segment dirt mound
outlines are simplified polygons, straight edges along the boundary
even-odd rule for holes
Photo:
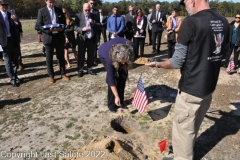
[[[139,64],[145,64],[151,61],[149,58],[143,57],[142,57],[138,58],[138,59],[134,61],[134,63]]]
[[[132,141],[121,138],[111,137],[100,137],[102,138],[97,138],[92,140],[89,145],[85,147],[81,150],[76,152],[80,153],[84,153],[84,158],[86,160],[90,160],[94,159],[99,158],[107,160],[130,160],[135,159],[144,160],[148,158],[146,155],[144,155],[142,151],[143,147],[141,144],[136,145],[132,143]],[[83,157],[74,157],[71,159],[67,159],[70,160],[79,160],[83,159]],[[93,152],[91,153],[89,155],[89,152]]]

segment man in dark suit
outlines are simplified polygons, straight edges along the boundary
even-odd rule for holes
[[[11,13],[7,12],[8,8],[8,1],[6,0],[0,0],[0,51],[2,51],[3,56],[6,69],[6,71],[10,79],[10,83],[11,83],[13,87],[18,87],[20,83],[20,81],[17,75],[18,59],[18,52],[16,49],[19,43],[20,43],[17,37],[16,32],[16,27],[13,19],[16,19],[15,15],[11,16]]]
[[[127,39],[131,41],[133,38],[134,31],[133,30],[133,20],[135,16],[134,9],[134,7],[130,5],[129,8],[129,13],[126,14],[125,19],[125,35],[126,39]]]
[[[46,4],[46,7],[44,7],[38,10],[37,25],[41,31],[42,32],[43,44],[45,45],[46,53],[46,61],[50,84],[55,82],[54,78],[53,61],[54,48],[56,49],[56,53],[59,60],[60,70],[62,79],[68,81],[69,77],[65,75],[65,70],[64,49],[64,42],[65,44],[64,29],[62,28],[50,28],[49,30],[45,30],[42,26],[50,24],[66,24],[65,16],[64,15],[62,11],[62,8],[59,8],[54,6],[55,0],[45,0]]]
[[[102,12],[102,9],[99,9],[99,13],[100,21],[101,26],[98,32],[99,37],[97,38],[99,38],[98,41],[100,44],[101,34],[102,34],[104,41],[105,42],[107,42],[106,29],[107,28],[106,24],[107,20],[107,16],[104,16]]]
[[[92,75],[96,75],[96,74],[92,69],[94,58],[94,54],[96,42],[97,29],[98,25],[96,22],[96,17],[94,14],[90,13],[90,6],[88,3],[84,3],[83,6],[83,11],[75,15],[75,24],[74,29],[77,33],[78,54],[78,77],[82,77],[83,75],[84,62],[85,58],[85,53],[87,49],[87,66],[88,70],[87,73]]]
[[[152,24],[152,49],[153,49],[152,53],[160,53],[160,49],[162,33],[164,30],[163,26],[166,22],[167,21],[166,16],[166,14],[162,11],[160,9],[160,4],[156,4],[156,11],[153,12],[150,19],[150,23]],[[157,39],[157,51],[156,48],[156,37]]]
[[[88,0],[88,3],[90,5],[90,13],[91,13],[96,16],[95,18],[96,20],[95,20],[95,23],[99,23],[99,25],[100,25],[100,15],[99,15],[99,12],[98,9],[96,9],[94,8],[94,4],[95,3],[94,0]],[[99,46],[99,39],[101,38],[99,37],[99,33],[96,34],[95,38],[96,38],[96,45],[95,45],[95,50],[94,50],[94,60],[93,60],[93,66],[97,66],[99,64],[97,63],[97,48]],[[98,33],[98,30],[100,30],[100,26],[99,26],[99,29],[97,30]]]

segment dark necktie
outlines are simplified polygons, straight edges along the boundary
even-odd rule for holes
[[[117,16],[115,16],[115,32],[117,32]]]

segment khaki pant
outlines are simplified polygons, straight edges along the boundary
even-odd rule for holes
[[[180,91],[177,96],[174,111],[173,125],[172,132],[172,141],[174,156],[174,160],[193,160],[193,150],[194,146],[200,126],[204,118],[206,113],[210,106],[212,98],[212,94],[202,97],[201,98],[193,96],[184,92]]]

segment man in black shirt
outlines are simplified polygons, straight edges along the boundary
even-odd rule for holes
[[[221,61],[223,54],[228,52],[229,46],[228,42],[229,40],[229,31],[228,22],[225,17],[221,15],[214,9],[210,9],[209,2],[206,0],[197,0],[193,1],[189,0],[181,0],[180,4],[184,4],[190,16],[185,18],[180,28],[179,33],[178,42],[176,45],[173,57],[163,62],[153,62],[145,64],[151,67],[165,68],[167,69],[180,68],[182,76],[179,82],[179,91],[176,100],[174,112],[172,135],[172,142],[174,154],[174,159],[183,159],[190,160],[194,159],[193,149],[199,129],[205,115],[211,104],[212,99],[212,95],[215,89],[220,71]]]

